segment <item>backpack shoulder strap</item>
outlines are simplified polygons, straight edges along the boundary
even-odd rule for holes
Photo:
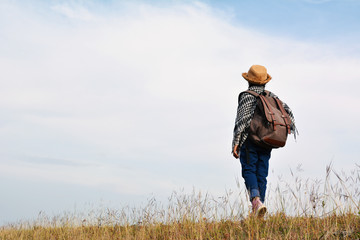
[[[257,97],[260,95],[254,91],[250,90],[247,90],[241,93],[245,93],[245,92],[250,94],[256,97]]]
[[[270,105],[270,104],[266,98],[267,97],[271,97],[269,96],[270,92],[265,90],[264,89],[265,97],[264,94],[259,94],[253,91],[249,90],[245,91],[244,91],[260,99],[262,104],[262,108],[264,109],[264,113],[266,118],[269,122],[273,122],[275,121],[274,114],[271,110]]]
[[[266,96],[271,97],[273,98],[278,106],[278,107],[282,114],[282,118],[283,118],[288,131],[288,134],[290,134],[291,130],[290,125],[291,127],[291,119],[290,119],[288,114],[284,108],[283,105],[282,101],[274,94],[272,92],[265,90],[266,94]],[[273,96],[270,95],[272,94]]]
[[[291,119],[290,119],[288,114],[284,108],[281,100],[277,98],[275,98],[275,100],[282,114],[282,118],[283,118],[288,131],[288,134],[292,133],[291,132]]]
[[[238,97],[238,104],[240,101],[241,95],[245,94],[243,93],[248,93],[256,97],[257,97],[260,95],[255,92],[250,90],[246,90],[246,91],[241,92]]]

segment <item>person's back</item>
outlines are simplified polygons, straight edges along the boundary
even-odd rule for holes
[[[252,94],[248,92],[242,92],[239,96],[237,113],[232,144],[232,152],[234,157],[240,159],[242,170],[242,176],[245,180],[245,184],[250,196],[250,200],[252,204],[253,212],[257,215],[261,217],[266,213],[266,207],[262,204],[264,203],[269,165],[269,161],[271,154],[271,148],[265,148],[248,138],[250,126],[257,104],[257,98]],[[248,90],[256,93],[257,94],[263,94],[265,90],[265,85],[271,80],[271,76],[267,72],[265,67],[258,65],[253,65],[247,73],[243,73],[242,75],[249,84]],[[292,133],[296,134],[295,120],[291,110],[284,102],[283,104],[284,110],[287,112],[290,118],[291,122],[290,128]],[[276,98],[278,97],[271,93]]]

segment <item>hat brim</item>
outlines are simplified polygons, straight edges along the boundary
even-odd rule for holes
[[[269,82],[272,78],[269,74],[267,74],[267,78],[264,80],[262,80],[251,78],[247,75],[249,74],[245,72],[246,73],[242,73],[243,78],[249,82],[250,83],[258,85],[263,85]]]

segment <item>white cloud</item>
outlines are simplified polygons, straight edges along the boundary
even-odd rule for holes
[[[2,169],[12,175],[94,186],[99,185],[115,186],[116,192],[128,194],[138,194],[150,188],[159,193],[177,187],[194,185],[221,192],[224,186],[233,184],[235,175],[239,175],[240,167],[237,161],[231,160],[230,147],[238,93],[246,88],[246,83],[241,76],[252,64],[264,64],[273,78],[268,87],[286,101],[294,110],[300,134],[297,144],[289,143],[288,149],[274,151],[272,167],[282,169],[301,163],[308,172],[323,171],[324,165],[331,161],[331,157],[349,167],[360,152],[356,151],[347,159],[340,159],[348,149],[344,143],[349,139],[359,140],[355,135],[360,129],[354,122],[360,121],[360,114],[355,109],[360,99],[357,90],[359,86],[358,58],[343,56],[336,51],[336,45],[323,45],[300,42],[262,34],[240,26],[234,26],[203,3],[182,4],[161,8],[143,4],[127,5],[127,14],[105,16],[94,12],[81,5],[57,5],[52,8],[54,17],[43,17],[16,5],[12,14],[2,14],[4,10],[0,9],[1,20],[10,23],[0,28],[1,33],[0,46],[8,46],[0,55],[1,72],[0,109],[5,113],[0,131],[0,142],[3,147]],[[73,163],[93,162],[97,165],[80,168],[73,166],[53,166],[37,163],[24,166],[4,160],[15,154],[21,161],[31,156],[44,156],[54,159],[72,159]],[[73,22],[55,20],[57,14],[61,14]],[[30,20],[26,24],[21,15]]]
[[[75,161],[63,159],[56,159],[43,158],[41,162],[37,161],[18,161],[14,160],[10,163],[1,163],[1,173],[3,177],[14,177],[22,179],[29,179],[48,182],[58,182],[68,184],[78,185],[100,189],[106,189],[118,193],[128,195],[134,195],[149,194],[152,192],[160,192],[165,190],[169,192],[176,187],[174,184],[162,181],[161,177],[140,169],[132,169],[122,168],[117,165],[111,164],[104,164],[84,162],[81,164],[78,159]],[[143,181],[144,178],[152,180],[150,181]]]
[[[52,7],[51,9],[63,15],[68,18],[77,20],[81,20],[86,21],[95,20],[95,16],[89,12],[89,10],[82,6],[77,4],[63,3],[64,4],[59,4]]]

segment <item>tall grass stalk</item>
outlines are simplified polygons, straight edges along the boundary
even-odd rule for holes
[[[173,192],[166,203],[159,202],[154,198],[149,199],[146,205],[138,208],[125,206],[119,209],[102,208],[85,212],[68,212],[58,216],[51,217],[41,212],[35,221],[23,221],[6,225],[0,228],[0,239],[360,239],[360,166],[356,166],[350,173],[336,172],[329,164],[326,168],[326,176],[324,180],[312,179],[301,179],[301,165],[295,170],[290,170],[292,175],[292,182],[285,181],[280,178],[275,187],[269,186],[266,204],[269,211],[264,219],[258,219],[250,214],[249,200],[242,184],[237,181],[238,189],[234,190],[226,190],[224,196],[218,197],[194,189],[190,194],[183,191]]]

